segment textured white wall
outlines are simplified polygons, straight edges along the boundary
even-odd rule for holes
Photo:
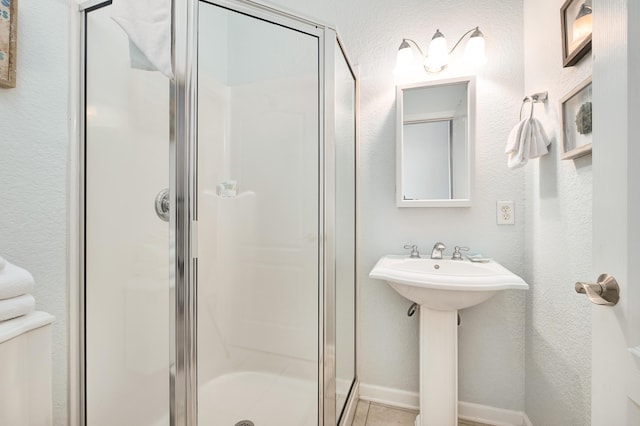
[[[535,116],[543,122],[552,142],[551,154],[525,167],[527,211],[525,232],[526,278],[532,287],[527,299],[526,412],[535,425],[590,425],[591,379],[591,304],[575,293],[573,282],[593,280],[592,271],[592,179],[591,156],[570,160],[562,161],[559,102],[562,97],[591,74],[592,61],[590,55],[573,67],[562,68],[559,11],[563,0],[524,0],[525,29],[525,90],[527,94],[549,90],[549,101],[545,106],[535,105]],[[548,21],[552,23],[550,27],[540,24]]]
[[[2,135],[0,139],[0,255],[32,272],[36,280],[35,295],[37,309],[48,311],[57,318],[53,326],[53,386],[54,400],[53,411],[56,425],[67,425],[66,400],[67,347],[66,318],[66,287],[67,283],[66,260],[66,184],[68,137],[68,78],[69,44],[68,40],[69,16],[67,0],[48,1],[23,1],[19,3],[17,85],[16,89],[0,89],[0,111],[2,115]]]
[[[362,230],[360,260],[362,358],[359,372],[364,383],[412,391],[418,391],[418,320],[405,315],[410,302],[397,295],[386,283],[368,278],[367,274],[377,259],[386,253],[401,253],[404,243],[417,243],[426,253],[436,241],[443,241],[451,250],[454,245],[466,245],[498,260],[517,273],[523,273],[523,216],[517,216],[515,226],[498,227],[495,223],[495,200],[515,200],[516,216],[524,210],[522,171],[507,171],[503,150],[511,123],[507,117],[515,121],[522,89],[522,6],[521,2],[499,1],[473,2],[467,1],[437,2],[411,1],[401,4],[390,2],[358,2],[344,15],[350,17],[349,25],[338,25],[355,62],[361,64],[361,194],[360,217]],[[489,63],[479,72],[477,82],[477,108],[475,193],[472,207],[467,209],[400,209],[394,206],[395,176],[395,126],[394,83],[391,76],[398,44],[403,36],[415,38],[425,46],[437,27],[454,43],[456,36],[478,24],[486,34]],[[459,396],[461,400],[510,409],[524,409],[524,292],[503,292],[484,304],[461,312],[463,324],[459,331]]]
[[[360,294],[360,354],[359,376],[364,383],[414,392],[418,391],[418,317],[407,318],[406,311],[410,302],[397,294],[385,282],[368,279],[368,273],[379,257],[389,253],[403,253],[402,244],[415,243],[426,253],[436,241],[442,240],[451,250],[454,245],[467,245],[476,251],[495,258],[518,274],[524,273],[524,170],[508,171],[503,151],[509,131],[516,122],[523,90],[523,10],[521,1],[497,0],[482,1],[460,0],[443,2],[418,0],[395,2],[390,0],[308,1],[281,0],[271,2],[336,25],[352,61],[360,66],[361,97],[360,172]],[[437,27],[445,34],[452,45],[463,32],[476,25],[480,26],[486,36],[488,63],[477,75],[477,135],[474,207],[466,209],[419,208],[399,209],[394,204],[395,179],[395,82],[392,74],[397,49],[403,37],[415,38],[425,49]],[[524,410],[524,349],[525,293],[510,291],[497,296],[484,304],[461,312],[463,324],[460,330],[460,400],[510,409]],[[515,200],[516,226],[496,226],[495,221],[495,200]],[[452,71],[440,77],[451,76]]]

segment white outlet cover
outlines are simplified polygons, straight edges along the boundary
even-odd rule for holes
[[[496,223],[499,225],[511,225],[515,224],[515,216],[514,205],[513,201],[497,201],[496,206]]]

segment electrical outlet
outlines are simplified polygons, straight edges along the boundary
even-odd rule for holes
[[[513,201],[497,201],[496,205],[497,223],[499,225],[509,225],[515,223],[515,218],[514,205]]]

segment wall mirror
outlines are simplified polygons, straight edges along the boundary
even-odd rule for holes
[[[461,77],[449,79],[397,86],[397,137],[396,154],[397,158],[396,195],[397,207],[469,207],[471,203],[474,137],[475,133],[475,77]]]

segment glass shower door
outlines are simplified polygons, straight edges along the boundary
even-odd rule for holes
[[[273,22],[268,16],[254,17],[205,2],[199,3],[198,58],[198,422],[204,425],[233,425],[244,420],[263,426],[314,426],[319,424],[319,356],[320,234],[320,175],[319,36],[283,21]]]
[[[154,207],[154,197],[169,184],[169,80],[160,73],[131,69],[128,39],[118,25],[110,19],[111,5],[85,10],[85,68],[84,213],[84,355],[86,424],[93,426],[152,426],[169,425],[170,389],[170,275],[169,224],[157,216]]]

